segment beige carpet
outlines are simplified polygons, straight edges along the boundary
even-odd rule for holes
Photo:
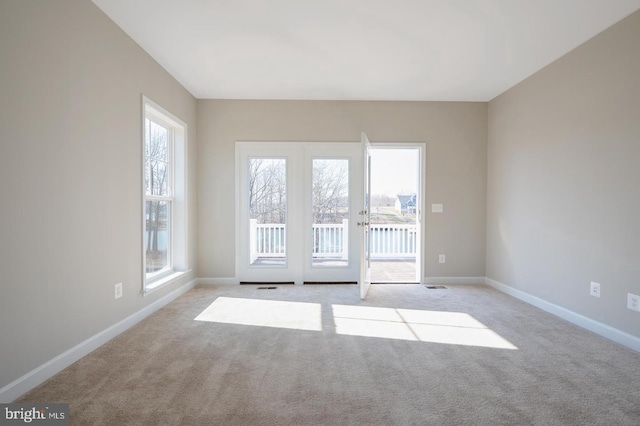
[[[72,425],[378,425],[640,425],[640,354],[572,325],[485,286],[461,286],[431,291],[420,285],[372,285],[367,301],[359,301],[357,286],[321,286],[282,286],[275,290],[259,290],[254,286],[198,287],[21,398],[22,402],[70,402]]]

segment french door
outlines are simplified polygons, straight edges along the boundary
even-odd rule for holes
[[[238,213],[236,227],[237,275],[241,282],[293,282],[298,285],[307,282],[356,282],[360,281],[361,247],[357,224],[362,206],[363,193],[361,144],[356,143],[236,142],[236,168],[237,172],[236,207]]]
[[[360,228],[361,243],[360,264],[361,262],[359,283],[360,291],[360,297],[364,300],[371,284],[371,201],[370,193],[371,185],[371,166],[370,143],[366,134],[362,131],[360,148],[362,159],[362,185],[363,189],[362,200],[362,210],[359,211],[360,221],[358,225]]]

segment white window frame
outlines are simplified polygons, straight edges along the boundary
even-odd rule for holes
[[[142,95],[142,186],[142,242],[142,287],[143,294],[149,292],[182,276],[187,271],[187,246],[186,242],[187,226],[186,179],[186,162],[187,128],[186,123],[146,97]],[[146,118],[168,129],[169,171],[168,194],[164,196],[146,194],[145,172],[146,140]],[[159,271],[146,273],[146,251],[145,236],[147,231],[146,226],[146,201],[166,201],[170,204],[169,213],[169,234],[168,266]]]

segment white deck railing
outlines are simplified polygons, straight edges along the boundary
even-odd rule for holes
[[[286,257],[286,224],[258,224],[256,219],[250,219],[250,254],[252,263],[258,258],[277,258]]]
[[[417,227],[413,224],[374,224],[370,226],[371,236],[371,257],[377,257],[398,258],[415,256],[417,249]],[[259,224],[253,218],[250,222],[250,244],[251,262],[259,258],[277,258],[286,257],[286,224]],[[333,258],[348,259],[348,220],[343,220],[343,224],[313,224],[312,228],[313,238],[313,258]]]
[[[370,253],[371,257],[386,257],[391,258],[414,257],[417,251],[417,228],[415,224],[372,224],[370,228],[371,230],[371,242]]]
[[[348,259],[348,220],[344,219],[342,224],[312,224],[313,246],[312,257],[317,258],[333,258]]]

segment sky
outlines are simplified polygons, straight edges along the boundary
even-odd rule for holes
[[[370,150],[371,156],[371,189],[372,195],[389,195],[394,197],[400,194],[404,195],[416,193],[418,177],[418,149],[402,149],[374,148]]]

